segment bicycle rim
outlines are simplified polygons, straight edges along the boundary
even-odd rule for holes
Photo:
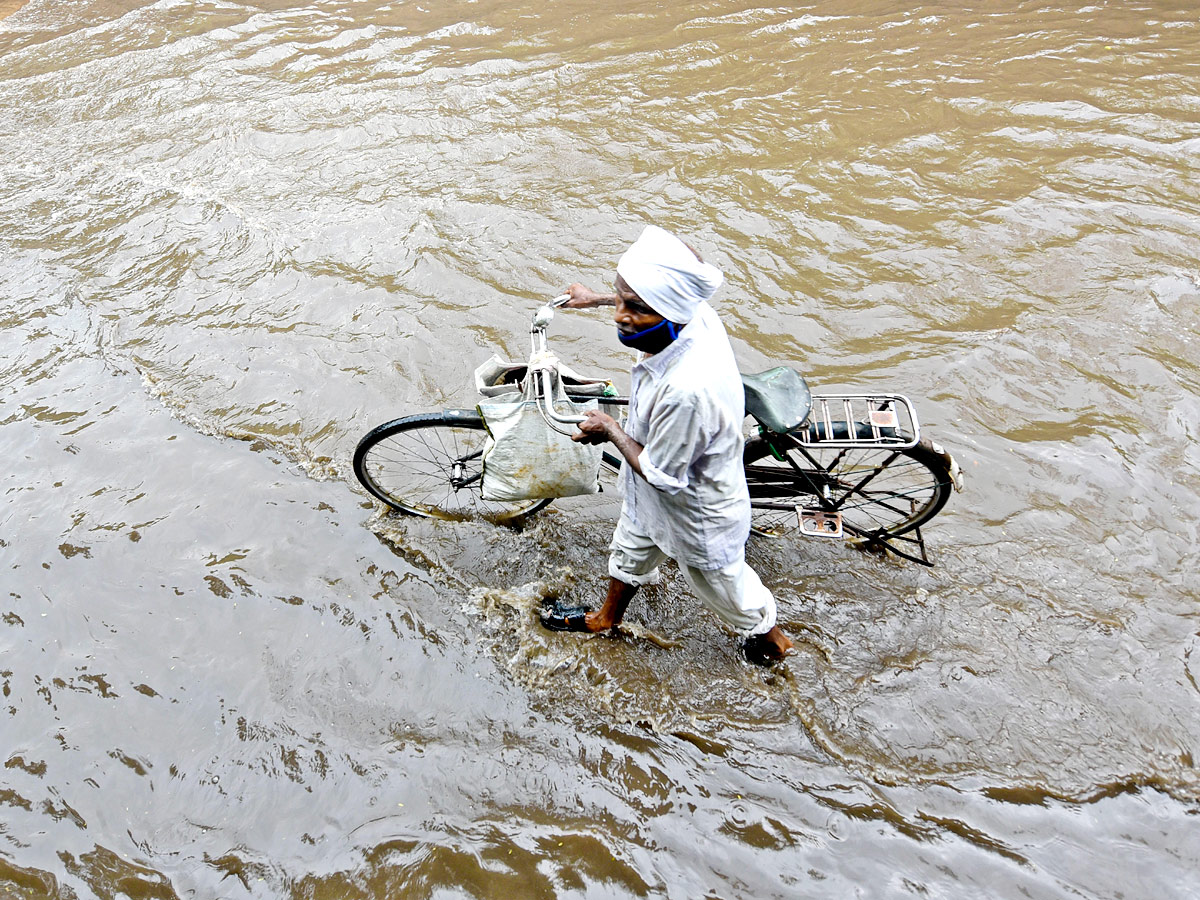
[[[844,530],[851,536],[894,536],[916,529],[937,514],[947,502],[952,486],[948,463],[923,440],[916,447],[901,451],[882,449],[838,449],[806,446],[810,459],[794,448],[782,453],[783,460],[770,454],[747,465],[747,480],[751,493],[752,525],[756,532],[773,535],[799,531],[799,522],[795,506],[840,511]]]
[[[481,493],[482,451],[487,436],[482,420],[477,414],[465,411],[410,416],[380,425],[371,431],[360,441],[354,456],[354,474],[370,493],[394,509],[417,516],[448,519],[484,518],[499,522],[512,522],[548,505],[551,499],[536,499],[508,502],[484,500]]]

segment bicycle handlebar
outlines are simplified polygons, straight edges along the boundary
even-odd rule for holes
[[[535,333],[544,332],[554,317],[554,310],[561,307],[572,298],[569,293],[564,293],[548,301],[536,311],[533,317],[531,328],[531,332]]]
[[[557,425],[574,426],[585,420],[585,416],[559,414],[553,407],[553,387],[550,370],[543,368],[538,374],[540,379],[539,406],[544,418],[549,425],[562,433],[572,433],[556,427]],[[563,293],[549,300],[534,313],[531,329],[534,355],[546,352],[545,332],[553,318],[554,310],[561,307],[571,299],[570,293]]]
[[[572,415],[561,415],[554,409],[553,402],[551,376],[549,370],[542,370],[540,373],[542,389],[539,398],[541,411],[545,420],[553,427],[557,424],[572,426],[577,425],[585,420],[586,416]],[[574,433],[566,432],[556,428],[561,433]]]

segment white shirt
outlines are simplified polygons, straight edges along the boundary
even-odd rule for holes
[[[750,502],[742,464],[744,393],[737,365],[723,325],[710,305],[704,302],[674,342],[657,354],[642,356],[632,368],[630,404],[624,431],[645,448],[639,457],[644,479],[627,466],[622,468],[623,514],[670,556],[681,563],[705,570],[719,569],[742,557],[750,526]]]

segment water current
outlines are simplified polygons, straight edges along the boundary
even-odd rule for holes
[[[254,0],[32,0],[0,8],[0,469],[0,888],[5,898],[905,897],[1193,897],[1200,867],[1200,399],[1200,22],[1193,2],[755,5],[749,2]],[[613,500],[556,503],[519,532],[483,522],[433,522],[382,515],[352,478],[350,455],[368,427],[403,414],[473,404],[470,370],[491,354],[523,358],[530,312],[571,281],[608,285],[616,257],[650,220],[684,235],[728,277],[716,300],[745,371],[791,364],[821,389],[898,390],[915,400],[925,429],[959,458],[967,485],[926,532],[936,569],[864,555],[836,542],[751,542],[748,555],[776,596],[798,652],[772,673],[742,663],[735,638],[691,599],[676,572],[636,601],[620,635],[597,639],[543,633],[533,614],[543,597],[600,598]],[[554,346],[578,368],[626,382],[630,360],[600,312],[559,315]]]

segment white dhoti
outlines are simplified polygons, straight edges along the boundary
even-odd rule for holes
[[[746,564],[743,552],[737,559],[718,569],[708,570],[680,563],[679,567],[690,589],[707,608],[740,634],[747,636],[767,633],[776,625],[776,605],[773,595],[762,583],[756,572]],[[609,573],[611,577],[630,585],[656,584],[659,580],[658,566],[669,556],[623,515],[619,521],[610,546]]]

